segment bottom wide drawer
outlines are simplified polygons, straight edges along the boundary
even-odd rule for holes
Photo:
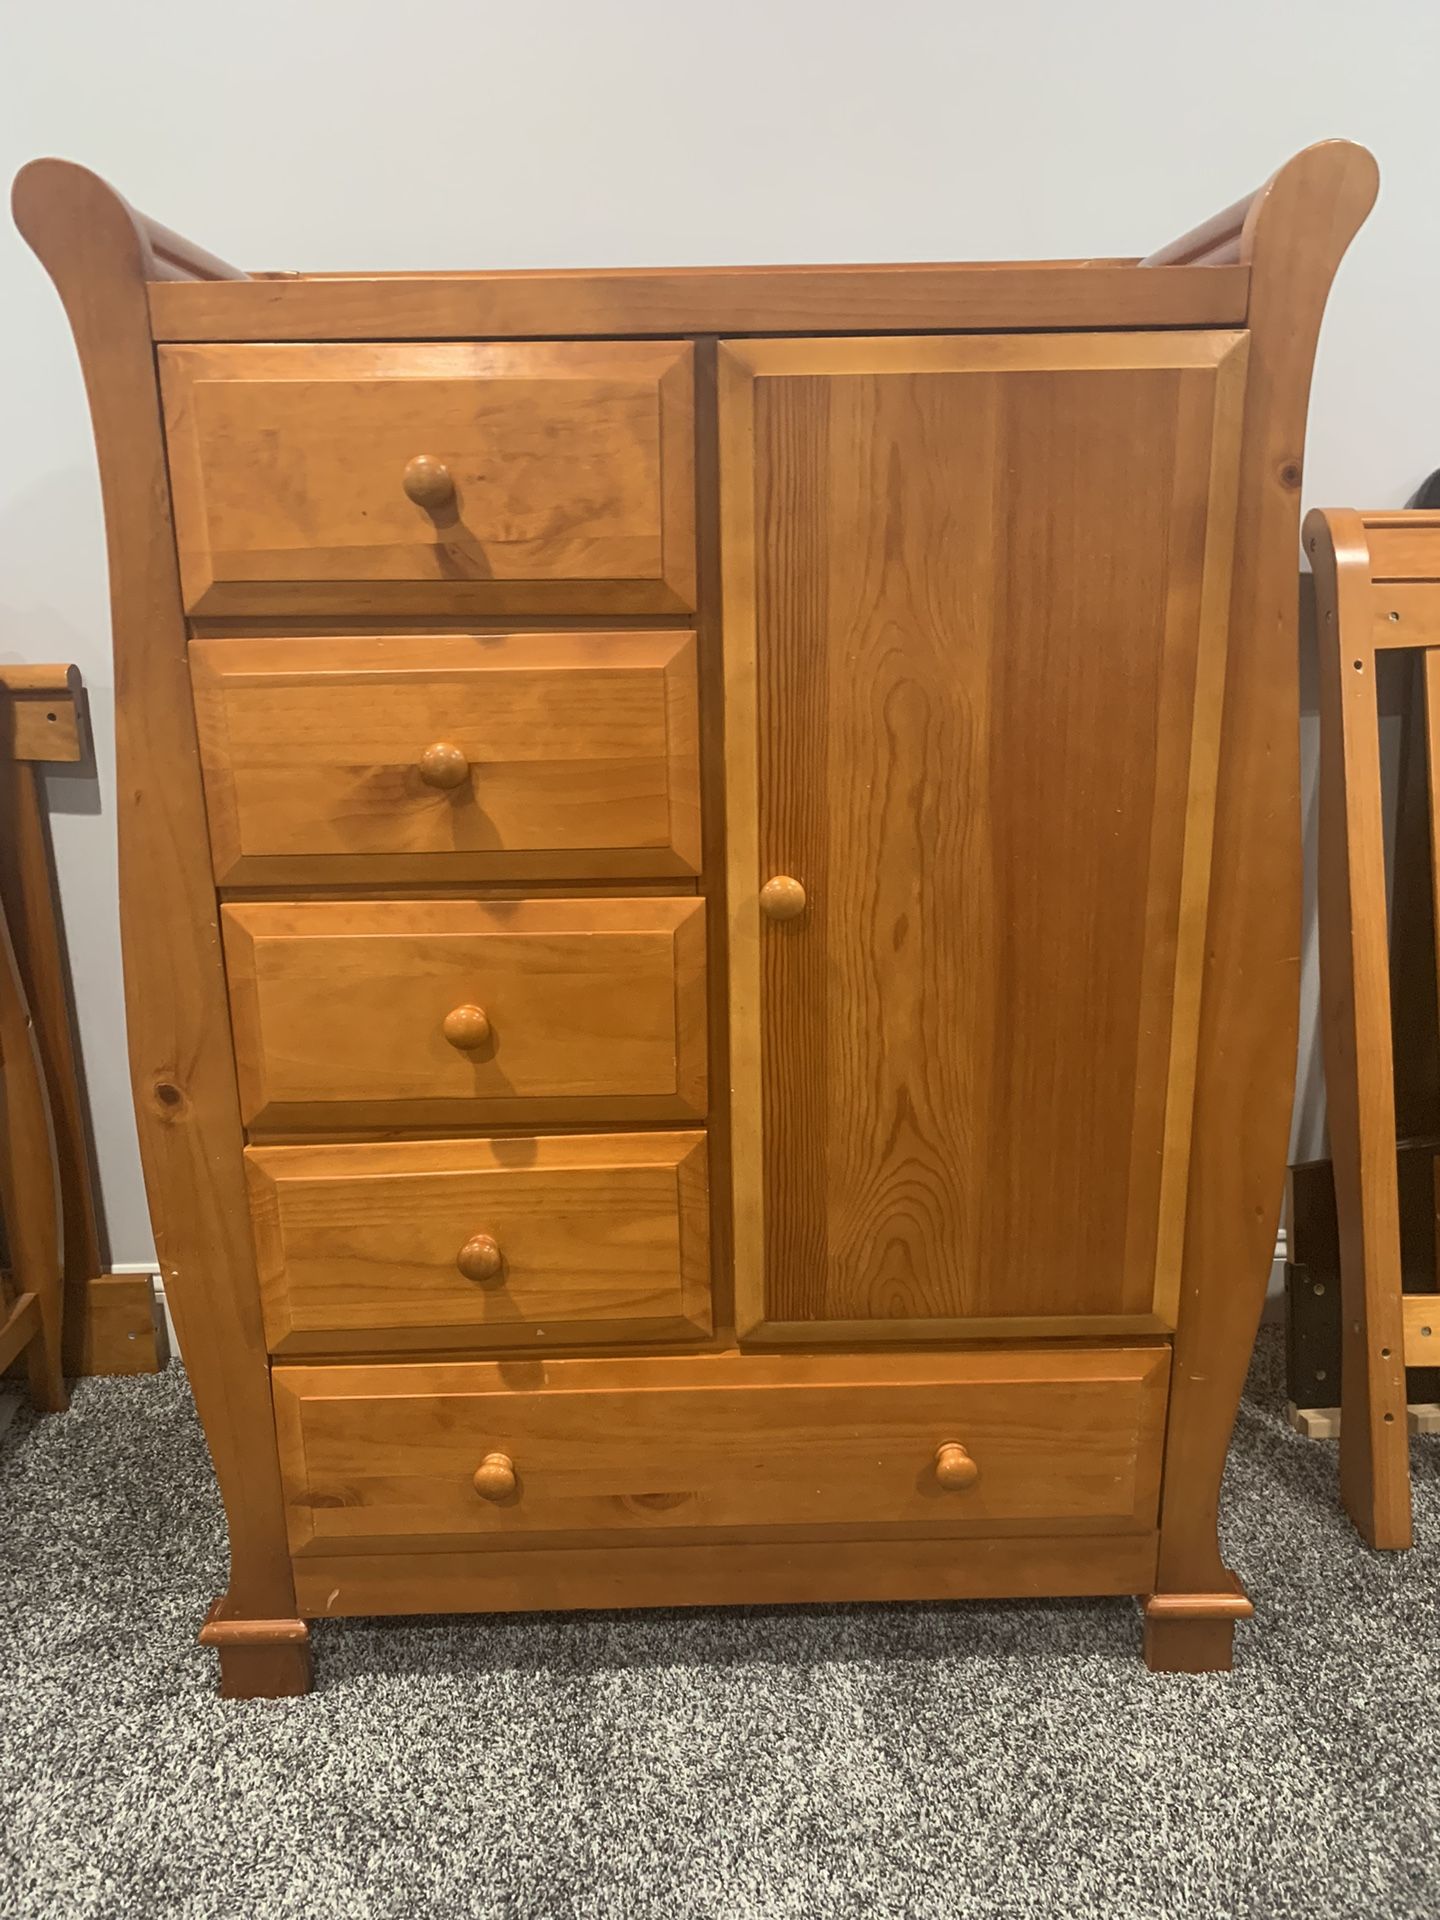
[[[698,1356],[667,1360],[275,1366],[272,1376],[291,1545],[295,1555],[486,1545],[544,1537],[640,1537],[689,1531],[728,1538],[764,1537],[767,1529],[1001,1533],[1148,1531],[1156,1521],[1169,1361],[1168,1348],[1113,1348],[874,1357]]]

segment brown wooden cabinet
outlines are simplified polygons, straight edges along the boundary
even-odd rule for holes
[[[156,1238],[231,1526],[231,1583],[205,1628],[228,1693],[288,1693],[308,1685],[308,1617],[451,1609],[1082,1593],[1142,1595],[1153,1666],[1222,1667],[1248,1603],[1215,1545],[1217,1488],[1268,1268],[1283,1175],[1297,1001],[1296,521],[1310,364],[1330,276],[1376,190],[1370,156],[1335,142],[1303,153],[1249,200],[1145,260],[1005,266],[305,278],[243,275],[145,220],[80,168],[41,161],[16,184],[17,216],[66,300],[89,381],[109,522],[119,694],[122,892],[132,1068]]]

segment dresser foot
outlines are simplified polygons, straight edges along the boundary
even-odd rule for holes
[[[221,1698],[256,1699],[293,1697],[309,1693],[313,1680],[313,1664],[308,1625],[300,1619],[261,1620],[220,1617],[221,1602],[215,1603],[199,1636],[200,1644],[216,1648],[219,1656]]]
[[[1233,1637],[1235,1621],[1253,1616],[1253,1605],[1237,1581],[1232,1592],[1205,1594],[1161,1594],[1149,1596],[1144,1603],[1144,1658],[1151,1671],[1194,1673],[1231,1670],[1233,1663]]]

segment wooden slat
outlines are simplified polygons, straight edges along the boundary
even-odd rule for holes
[[[1373,584],[1369,589],[1372,614],[1369,641],[1377,649],[1423,648],[1440,646],[1440,592],[1433,583],[1412,581],[1389,581]]]
[[[83,707],[79,670],[73,665],[8,665],[0,666],[0,756],[27,761],[78,762],[84,758]]]
[[[1401,1302],[1404,1332],[1404,1360],[1407,1367],[1440,1365],[1440,1294],[1404,1294]]]
[[[1440,581],[1440,512],[1407,511],[1363,516],[1374,580]]]
[[[449,276],[291,278],[154,283],[148,288],[153,336],[159,342],[566,337],[680,334],[1192,327],[1242,326],[1248,309],[1249,269],[1241,265],[1146,267],[1077,261],[1038,265],[944,265],[485,273]]]
[[[16,1298],[0,1327],[0,1371],[4,1370],[28,1345],[40,1329],[39,1302],[34,1292],[24,1292]]]

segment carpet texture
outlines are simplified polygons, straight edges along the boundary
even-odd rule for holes
[[[1418,1548],[1406,1556],[1367,1553],[1337,1507],[1334,1446],[1299,1440],[1283,1427],[1276,1336],[1265,1333],[1241,1416],[1224,1503],[1226,1550],[1257,1600],[1259,1619],[1241,1629],[1233,1676],[1148,1676],[1139,1660],[1137,1615],[1129,1602],[830,1608],[327,1624],[317,1630],[317,1692],[305,1701],[223,1704],[194,1632],[225,1575],[220,1507],[183,1375],[82,1383],[68,1417],[38,1421],[24,1410],[0,1441],[0,1911],[8,1920],[172,1916],[210,1920],[519,1920],[523,1917],[935,1920],[1162,1920],[1435,1918],[1440,1900],[1440,1441],[1414,1444]]]

